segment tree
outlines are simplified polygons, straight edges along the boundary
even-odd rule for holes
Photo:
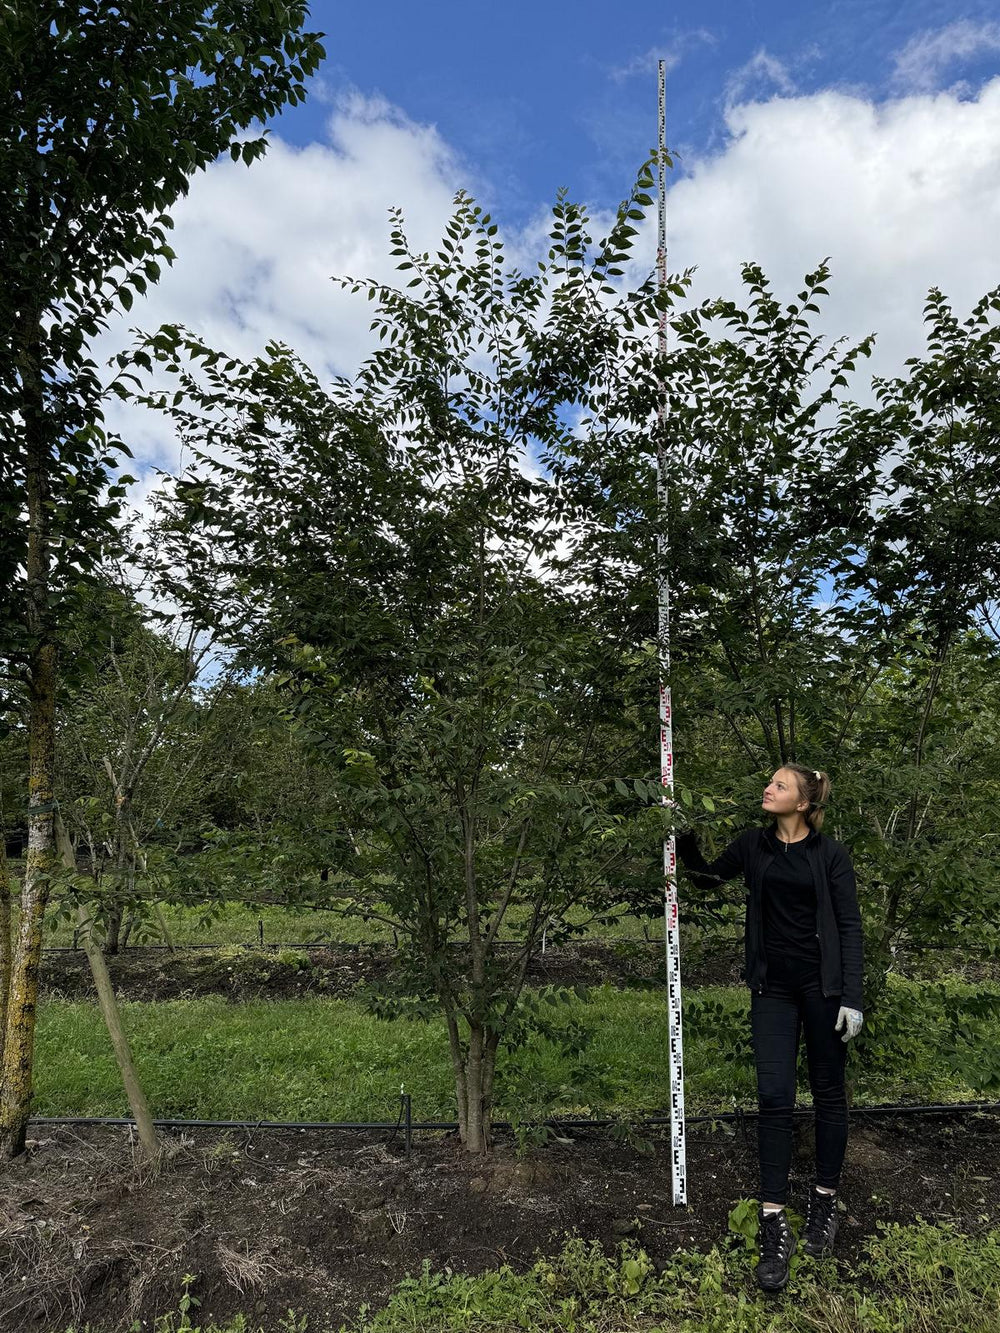
[[[848,398],[847,376],[870,343],[827,347],[809,328],[829,275],[824,264],[807,277],[795,300],[781,305],[757,265],[745,265],[746,302],[709,302],[674,319],[671,352],[661,371],[669,409],[664,438],[669,469],[670,581],[678,613],[672,653],[680,767],[692,784],[755,808],[763,773],[792,758],[817,763],[832,774],[836,798],[826,828],[851,844],[856,856],[869,943],[871,997],[878,995],[894,946],[923,947],[964,939],[989,943],[997,907],[990,811],[994,788],[986,769],[994,714],[977,706],[995,696],[1000,494],[1000,403],[998,293],[988,293],[962,321],[935,290],[927,302],[928,354],[910,359],[906,375],[875,382],[875,405],[860,407]],[[595,562],[625,588],[657,518],[644,472],[619,453],[582,444],[563,466],[570,482],[606,515],[596,535]]]
[[[141,911],[160,916],[146,879],[150,848],[192,822],[201,800],[200,786],[214,775],[233,738],[222,733],[214,705],[227,693],[228,671],[213,660],[214,645],[203,636],[199,642],[191,627],[176,623],[168,633],[161,611],[153,618],[130,592],[110,583],[89,589],[81,613],[64,627],[60,647],[71,656],[86,653],[95,620],[105,627],[100,654],[94,653],[94,674],[66,693],[58,714],[59,759],[57,777],[65,823],[75,848],[85,853],[88,872],[99,892],[94,901],[107,954],[119,952],[127,903],[133,912],[123,936]],[[209,688],[198,681],[208,670],[215,676]]]
[[[748,297],[745,308],[732,301],[710,301],[673,321],[672,352],[662,369],[667,410],[662,434],[671,492],[669,578],[681,606],[673,656],[712,677],[711,698],[753,770],[797,759],[803,730],[831,683],[843,610],[827,591],[858,535],[878,460],[866,455],[848,433],[837,430],[849,374],[869,349],[871,338],[851,347],[828,343],[810,327],[830,273],[824,264],[808,275],[794,301],[782,306],[758,266],[747,263],[742,270]],[[621,550],[622,533],[631,536],[636,554],[648,544],[648,527],[656,521],[642,473],[610,475],[605,459],[580,455],[573,466],[592,469],[613,491],[617,512],[607,531]]]
[[[4,442],[0,495],[0,565],[5,585],[0,641],[11,705],[26,712],[29,751],[28,846],[18,938],[9,976],[6,1042],[0,1080],[0,1153],[9,1156],[23,1148],[30,1098],[35,1006],[43,914],[57,859],[54,848],[54,770],[58,627],[79,583],[92,575],[115,536],[115,522],[126,479],[109,480],[118,455],[128,450],[102,430],[103,383],[87,349],[115,311],[126,310],[174,255],[166,241],[171,205],[186,191],[190,177],[227,150],[250,163],[266,149],[266,133],[240,143],[240,132],[304,97],[304,82],[324,54],[315,34],[301,32],[307,6],[266,0],[184,0],[165,6],[146,0],[70,8],[53,0],[13,0],[0,11],[0,41],[6,54],[0,73],[0,426]]]
[[[977,719],[978,705],[994,697],[1000,621],[997,598],[1000,558],[1000,288],[990,291],[961,322],[939,290],[931,289],[926,303],[927,353],[907,360],[907,374],[876,381],[876,405],[853,412],[848,426],[862,447],[886,460],[858,558],[844,568],[842,584],[854,601],[849,623],[858,643],[891,645],[891,690],[881,715],[866,710],[860,718],[881,743],[864,749],[879,755],[886,771],[869,779],[879,799],[870,803],[863,830],[868,840],[871,878],[881,900],[874,949],[884,959],[898,942],[929,943],[953,937],[955,924],[978,922],[996,912],[993,839],[989,835],[989,786],[967,786],[966,773],[982,766],[981,746],[990,715]],[[896,723],[889,742],[886,718]]]
[[[381,344],[355,379],[324,388],[284,347],[242,366],[178,328],[162,328],[141,350],[178,369],[178,392],[143,399],[171,414],[195,460],[191,472],[167,486],[158,540],[168,592],[231,643],[242,666],[272,674],[297,735],[321,758],[340,813],[335,824],[315,831],[316,860],[331,867],[329,890],[342,909],[389,921],[402,937],[402,966],[381,1012],[445,1013],[462,1141],[471,1153],[488,1149],[498,1047],[537,1021],[523,992],[527,966],[548,921],[550,938],[569,934],[568,912],[579,903],[603,919],[629,900],[663,902],[654,848],[664,826],[655,761],[655,647],[632,638],[635,626],[616,589],[582,578],[593,521],[586,507],[550,475],[556,459],[575,450],[580,435],[649,455],[648,405],[635,385],[654,382],[649,339],[662,301],[651,285],[624,293],[613,284],[648,199],[643,178],[605,241],[594,248],[583,211],[559,199],[547,257],[531,275],[507,267],[495,222],[461,195],[437,256],[413,252],[397,219],[391,240],[408,288],[353,282],[372,302]],[[523,912],[513,957],[497,952],[499,930]]]

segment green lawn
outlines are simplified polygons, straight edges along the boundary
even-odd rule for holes
[[[455,1108],[444,1024],[375,1019],[356,1001],[319,998],[233,1004],[220,996],[158,1003],[123,1003],[122,1008],[140,1074],[155,1114],[163,1117],[320,1120],[374,1120],[395,1118],[401,1083],[412,1096],[415,1119],[454,1119]],[[520,1051],[502,1053],[498,1069],[498,1118],[514,1108],[524,1117],[597,1111],[648,1112],[668,1106],[666,1005],[662,993],[618,990],[607,986],[592,990],[590,1003],[575,1002],[552,1010],[554,1017],[577,1020],[591,1037],[583,1052],[574,1054],[565,1040],[534,1037]],[[108,1038],[95,1004],[49,1000],[40,1006],[34,1111],[38,1115],[116,1115],[128,1113]],[[907,1017],[906,1026],[888,1024],[885,1044],[865,1063],[851,1068],[858,1103],[905,1099],[965,1100],[975,1093],[945,1068],[939,1056],[939,1009],[916,983],[896,981],[889,994]],[[708,988],[687,992],[685,1039],[686,1082],[689,1112],[753,1104],[754,1087],[747,1035],[746,990]],[[980,991],[956,982],[950,991],[957,1006]],[[1000,1053],[1000,1030],[989,1028],[978,1037]]]

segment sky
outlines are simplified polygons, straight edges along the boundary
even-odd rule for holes
[[[364,5],[314,0],[310,27],[326,32],[327,59],[311,83],[308,101],[272,122],[268,155],[250,168],[224,160],[199,176],[175,211],[177,262],[155,289],[101,343],[107,355],[129,341],[127,329],[180,321],[236,355],[254,356],[271,337],[290,343],[320,374],[352,374],[371,345],[369,304],[334,287],[333,275],[392,277],[386,210],[400,206],[414,242],[430,248],[443,228],[456,189],[468,190],[495,215],[508,242],[522,254],[537,242],[558,188],[602,214],[623,198],[656,139],[656,60],[668,61],[668,141],[677,161],[669,184],[668,225],[671,269],[697,268],[693,298],[737,294],[741,261],[760,261],[781,297],[792,299],[804,273],[829,256],[833,276],[821,326],[832,336],[878,334],[877,351],[856,391],[863,398],[870,373],[899,373],[906,357],[922,351],[921,311],[928,286],[940,285],[962,313],[1000,278],[1000,12],[994,0],[825,0],[680,0],[670,7],[639,0],[618,8],[585,0],[508,0],[502,8],[443,0],[427,6],[390,0]],[[118,410],[109,423],[122,429],[148,481],[153,466],[176,469],[180,456],[166,424]],[[655,242],[650,226],[639,241],[639,267],[652,268]]]

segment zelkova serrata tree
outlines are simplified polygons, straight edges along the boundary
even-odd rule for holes
[[[323,55],[316,35],[302,32],[307,6],[266,0],[182,0],[166,5],[149,0],[71,6],[52,0],[13,0],[0,10],[0,277],[0,569],[5,593],[0,610],[0,640],[5,710],[16,709],[28,719],[29,778],[26,805],[29,840],[16,947],[5,975],[7,1023],[0,1083],[0,1154],[11,1155],[22,1148],[30,1101],[34,1024],[42,923],[52,877],[56,873],[54,765],[59,623],[80,582],[88,579],[116,538],[115,521],[125,479],[111,485],[111,473],[124,446],[106,436],[102,422],[103,383],[88,348],[116,311],[127,310],[173,257],[166,239],[170,207],[186,192],[191,176],[226,151],[251,163],[267,146],[264,133],[240,143],[240,132],[304,97],[304,83]]]
[[[672,514],[671,580],[684,599],[674,638],[675,685],[689,722],[679,730],[678,760],[694,784],[755,806],[762,778],[786,758],[821,763],[834,777],[835,798],[826,829],[854,848],[869,941],[869,1000],[877,998],[895,945],[917,949],[966,940],[992,945],[997,908],[992,782],[985,779],[992,733],[988,708],[976,722],[971,697],[991,698],[996,679],[1000,556],[1000,294],[991,291],[962,319],[934,289],[926,304],[927,352],[909,360],[904,374],[874,381],[874,402],[861,407],[850,399],[848,377],[870,344],[827,344],[812,327],[829,276],[825,263],[810,274],[793,301],[779,302],[758,266],[744,265],[745,300],[708,303],[675,320],[668,390],[674,486],[683,501]],[[579,450],[568,466],[576,483],[603,494],[612,515],[600,546],[606,568],[649,540],[642,485],[619,458]],[[694,749],[710,721],[719,740],[715,748]]]
[[[340,820],[313,833],[316,863],[329,865],[328,892],[342,910],[392,922],[403,943],[395,987],[379,999],[384,1012],[445,1013],[462,1141],[471,1153],[488,1149],[498,1050],[530,1021],[524,979],[544,927],[565,938],[569,909],[581,904],[599,918],[627,900],[662,900],[654,847],[662,833],[659,781],[653,780],[655,657],[614,588],[580,577],[593,519],[589,509],[549,475],[557,457],[573,452],[582,433],[648,457],[655,373],[651,350],[660,297],[651,282],[632,292],[615,285],[648,198],[648,176],[620,210],[609,239],[594,248],[582,209],[558,201],[547,255],[530,274],[509,267],[495,222],[461,195],[436,256],[414,252],[397,217],[391,239],[408,287],[347,281],[371,300],[380,344],[355,378],[324,387],[287,350],[275,345],[250,366],[228,359],[179,329],[162,329],[138,351],[139,364],[161,363],[178,375],[178,394],[150,392],[145,400],[171,414],[195,460],[190,472],[165,488],[159,544],[166,590],[232,644],[244,666],[273,673],[295,728],[326,767]],[[499,951],[500,932],[516,920],[514,950]]]
[[[884,756],[882,772],[871,771],[859,834],[864,838],[871,885],[879,900],[879,919],[873,942],[882,957],[900,941],[918,946],[951,938],[960,924],[980,931],[996,921],[995,842],[989,831],[990,788],[968,782],[968,769],[980,767],[984,718],[977,723],[962,711],[972,678],[985,704],[995,680],[1000,637],[997,588],[1000,577],[1000,288],[989,292],[960,320],[940,291],[931,289],[925,307],[926,353],[909,359],[904,374],[875,381],[876,404],[854,411],[848,427],[861,446],[885,460],[858,558],[846,565],[840,582],[854,601],[850,620],[858,642],[891,646],[878,655],[888,673],[880,696],[858,716]]]

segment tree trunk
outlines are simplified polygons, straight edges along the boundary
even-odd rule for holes
[[[470,1030],[466,1071],[467,1109],[467,1136],[465,1146],[469,1153],[481,1153],[489,1150],[489,1116],[483,1104],[483,1028],[474,1025]]]
[[[52,630],[50,602],[49,497],[50,452],[41,374],[42,334],[39,315],[28,313],[19,331],[17,370],[20,376],[25,464],[28,537],[25,565],[25,622],[32,648],[29,662],[28,741],[28,844],[16,948],[10,972],[6,1033],[0,1077],[0,1157],[9,1158],[23,1152],[30,1109],[35,1023],[42,944],[42,927],[54,863],[53,832],[57,648]]]
[[[464,1146],[467,1140],[467,1098],[464,1053],[456,1017],[449,1011],[446,1015],[449,1034],[449,1044],[456,1089],[456,1100],[460,1139]]]
[[[120,950],[121,935],[123,919],[123,908],[119,905],[115,905],[107,913],[105,919],[105,948],[107,953],[113,956],[118,954]]]
[[[53,803],[52,780],[55,739],[56,646],[48,639],[38,646],[32,662],[29,726],[29,837],[16,946],[10,974],[6,1035],[0,1079],[0,1158],[12,1158],[24,1150],[30,1107],[35,1024],[42,945],[42,927],[55,860],[53,849]]]
[[[146,1098],[138,1078],[127,1037],[123,1027],[113,987],[103,954],[93,934],[92,919],[81,903],[77,910],[80,939],[88,957],[102,1013],[110,1036],[130,1107],[147,1157],[154,1162],[158,1160],[161,1149]],[[76,871],[75,853],[67,831],[61,817],[56,815],[56,835],[62,862],[69,870]]]
[[[12,944],[11,889],[5,842],[4,830],[0,827],[0,1070],[3,1066],[3,1053],[5,1044],[12,961]]]
[[[131,935],[136,923],[137,918],[137,914],[134,910],[129,912],[127,916],[123,917],[123,924],[120,936],[119,946],[122,951],[128,948]],[[112,952],[109,948],[108,953]]]
[[[463,1048],[459,1034],[457,1020],[452,1015],[448,1015],[449,1036],[455,1080],[460,1139],[466,1151],[472,1154],[487,1154],[492,1148],[492,1094],[498,1037],[480,1025],[470,1025],[468,1047]]]

